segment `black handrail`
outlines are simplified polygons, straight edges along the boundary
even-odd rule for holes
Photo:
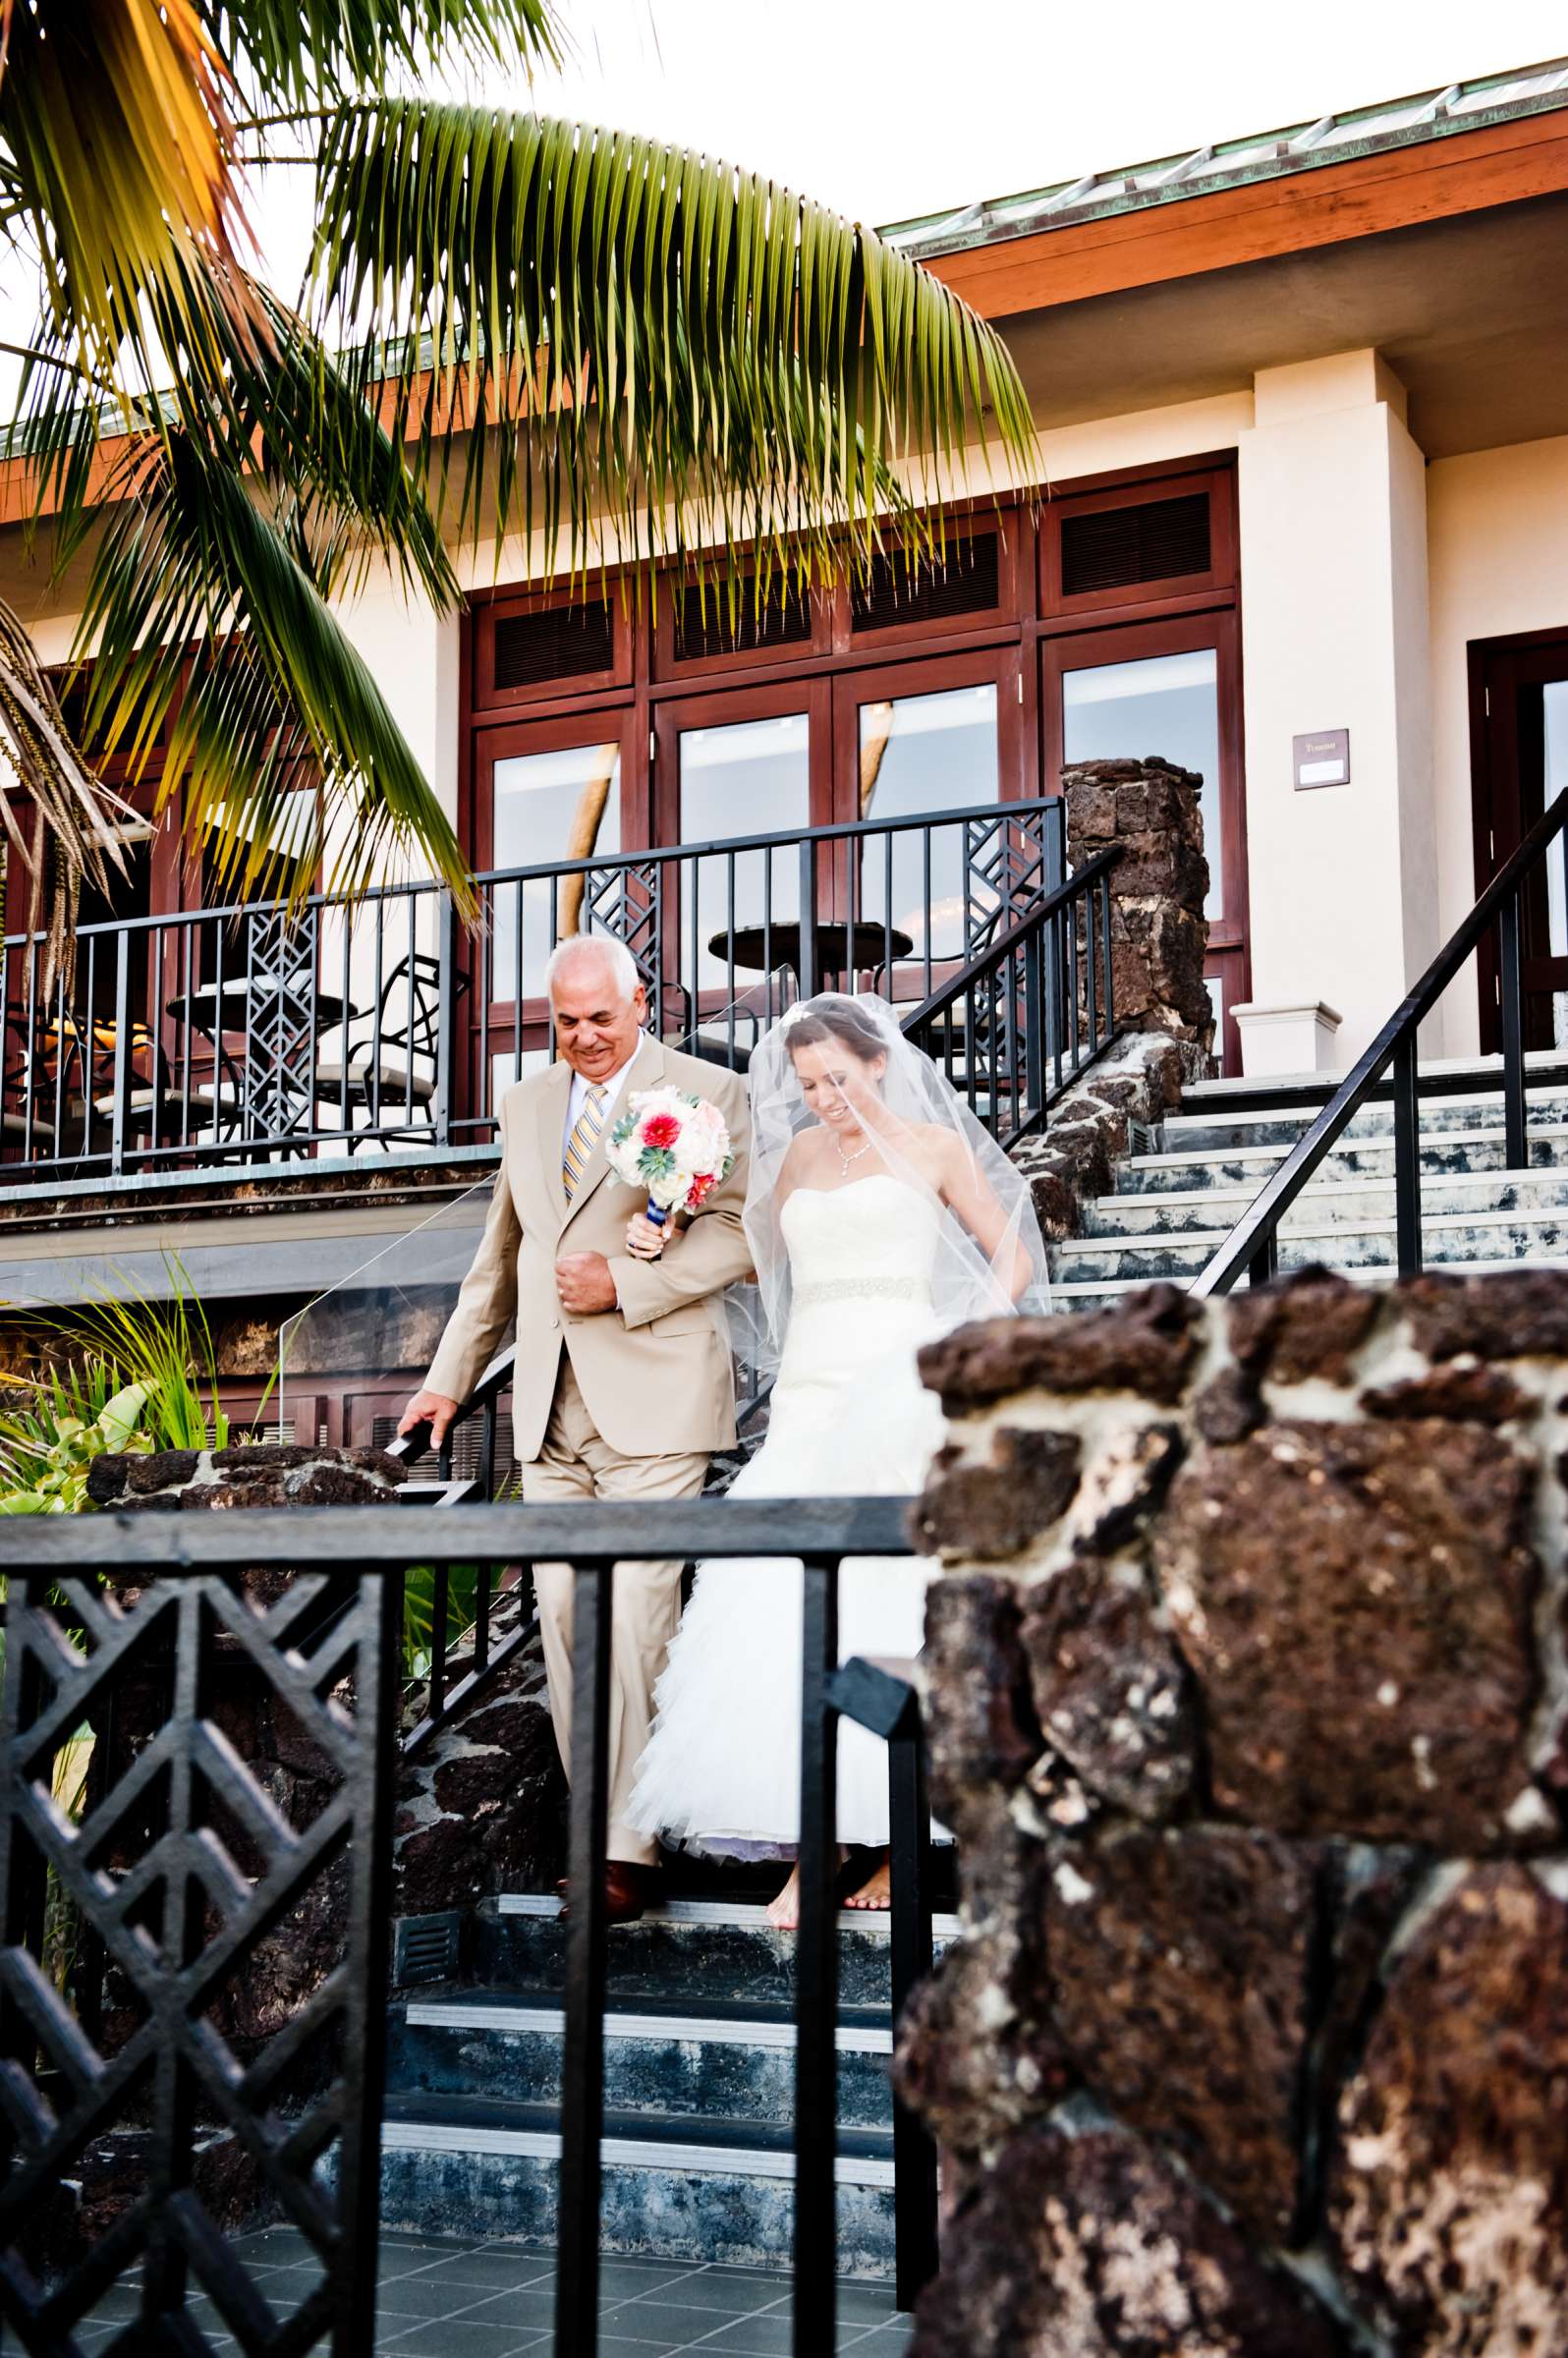
[[[901,1028],[909,1037],[960,1001],[974,982],[992,971],[1052,917],[1088,896],[1122,859],[1125,846],[1114,843],[1032,906],[1020,920],[949,982],[934,991],[901,1020]]]
[[[1464,921],[1374,1038],[1329,1101],[1253,1202],[1190,1290],[1198,1297],[1228,1293],[1245,1270],[1253,1283],[1265,1281],[1278,1271],[1278,1224],[1389,1067],[1393,1067],[1395,1193],[1398,1269],[1401,1276],[1418,1273],[1422,1265],[1418,1048],[1419,1027],[1494,923],[1499,928],[1499,1004],[1502,1046],[1505,1167],[1523,1169],[1528,1158],[1522,1015],[1521,890],[1568,822],[1567,789],[1557,797],[1504,864]]]
[[[1041,1125],[1052,1103],[1106,1052],[1118,1035],[1114,1001],[1110,879],[1125,847],[1112,845],[1034,904],[1021,919],[901,1022],[904,1035],[929,1055],[1000,1145],[1010,1150]]]

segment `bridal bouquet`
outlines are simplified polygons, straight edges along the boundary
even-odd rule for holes
[[[716,1105],[695,1095],[667,1087],[634,1093],[627,1111],[613,1126],[605,1149],[609,1167],[618,1177],[646,1191],[648,1221],[661,1227],[674,1212],[696,1213],[713,1188],[729,1174],[735,1159],[726,1124]]]

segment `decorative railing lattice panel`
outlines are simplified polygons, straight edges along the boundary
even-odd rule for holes
[[[401,1582],[391,1574],[303,1574],[263,1607],[240,1575],[177,1573],[120,1597],[91,1577],[12,1580],[7,1604],[4,1708],[0,1728],[0,2106],[9,2166],[0,2190],[0,2312],[27,2351],[73,2358],[100,2297],[140,2268],[141,2318],[94,2348],[208,2348],[188,2305],[205,2294],[247,2354],[369,2353],[371,2329],[357,2289],[372,2276]],[[279,2316],[227,2238],[236,2210],[291,2222],[318,2254],[319,2279],[292,2315]],[[311,1774],[291,1784],[287,1811],[222,1724],[239,1693],[281,1727]],[[301,1923],[315,1928],[319,1976],[258,2033],[251,1978],[262,1948],[301,1951]],[[62,2213],[61,2184],[100,2176],[105,2152],[115,2156],[114,2198],[79,2238]],[[93,1753],[80,1818],[61,1806],[57,1763],[90,1738]]]

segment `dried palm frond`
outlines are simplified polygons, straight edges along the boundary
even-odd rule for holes
[[[119,829],[137,823],[137,814],[97,776],[70,734],[54,688],[18,616],[0,599],[0,824],[30,877],[27,928],[45,933],[40,985],[46,992],[58,975],[71,984],[76,908],[84,876],[107,890],[111,865],[123,872],[126,865]],[[26,830],[17,805],[24,800],[31,805]]]

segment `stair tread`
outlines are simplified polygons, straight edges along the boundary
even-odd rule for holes
[[[1217,1247],[1231,1235],[1234,1224],[1128,1235],[1108,1231],[1067,1239],[1055,1249],[1062,1256],[1105,1252],[1153,1253],[1174,1248]],[[1428,1214],[1422,1222],[1425,1234],[1449,1228],[1494,1227],[1561,1224],[1568,1213],[1568,1205],[1468,1209]],[[1326,1238],[1393,1234],[1397,1225],[1393,1213],[1385,1217],[1341,1221],[1319,1227],[1310,1223],[1283,1227],[1280,1234],[1297,1244],[1318,1236]]]
[[[794,1937],[768,1924],[765,1905],[740,1902],[674,1899],[648,1906],[638,1925],[611,1929],[612,1943],[620,1931],[634,1932],[643,1926],[697,1930],[722,1928],[756,1931],[785,1942]],[[549,1895],[502,1892],[490,1904],[498,1915],[524,1916],[547,1923],[560,1921],[561,1901]],[[847,1933],[881,1945],[890,1943],[890,1918],[886,1911],[842,1910],[837,1920],[841,1937]],[[960,1929],[958,1917],[950,1914],[932,1915],[933,1938],[956,1938]]]
[[[1241,1093],[1232,1100],[1210,1094],[1207,1087],[1184,1090],[1179,1109],[1162,1117],[1166,1127],[1188,1124],[1194,1128],[1294,1120],[1307,1123],[1316,1118],[1331,1099],[1330,1092],[1309,1096],[1280,1094],[1261,1103],[1246,1101]],[[1500,1072],[1484,1087],[1469,1092],[1461,1090],[1423,1093],[1420,1099],[1421,1115],[1474,1106],[1495,1116],[1502,1102]],[[1568,1103],[1568,1082],[1538,1079],[1526,1081],[1526,1104]],[[1390,1097],[1376,1094],[1363,1100],[1357,1113],[1389,1111]],[[1249,1095],[1259,1095],[1255,1084]]]
[[[608,2035],[650,2036],[676,2028],[691,2036],[732,2037],[749,2029],[760,2033],[793,2031],[794,2013],[789,2003],[779,1999],[702,1997],[699,2008],[690,1996],[652,1994],[634,1997],[612,1993],[606,1997],[605,2020]],[[399,2001],[400,2010],[415,2027],[461,2027],[466,2019],[479,2027],[552,2028],[565,2018],[560,1993],[514,1985],[501,1988],[466,1988],[447,1992],[411,1993]],[[841,2031],[890,2038],[890,2007],[841,2002],[837,2016]]]
[[[1206,1167],[1214,1162],[1280,1162],[1293,1151],[1291,1141],[1265,1141],[1251,1145],[1187,1147],[1122,1157],[1120,1168],[1137,1171],[1189,1166]],[[1479,1145],[1503,1145],[1506,1131],[1501,1123],[1460,1130],[1425,1129],[1421,1134],[1422,1151],[1438,1151]],[[1328,1159],[1349,1152],[1394,1152],[1392,1132],[1370,1135],[1343,1133],[1328,1151]],[[1533,1125],[1529,1133],[1532,1144],[1568,1139],[1568,1122]]]
[[[1345,1083],[1348,1071],[1311,1071],[1264,1076],[1231,1075],[1190,1083],[1183,1092],[1184,1099],[1219,1104],[1241,1102],[1294,1092],[1326,1100]],[[1446,1095],[1459,1094],[1471,1080],[1495,1092],[1501,1088],[1503,1067],[1500,1053],[1484,1057],[1424,1058],[1420,1070],[1424,1093]],[[1537,1089],[1568,1089],[1568,1065],[1560,1048],[1525,1051],[1524,1062],[1527,1076]],[[1393,1086],[1387,1070],[1373,1087],[1373,1095],[1385,1098]]]
[[[1181,1190],[1126,1191],[1094,1199],[1092,1208],[1110,1217],[1133,1207],[1166,1208],[1188,1205],[1235,1205],[1243,1208],[1257,1198],[1258,1189],[1243,1186]],[[1568,1168],[1523,1167],[1484,1172],[1422,1172],[1422,1190],[1435,1193],[1443,1189],[1474,1189],[1478,1195],[1493,1194],[1514,1186],[1558,1186],[1568,1193]],[[1393,1198],[1394,1182],[1391,1172],[1386,1179],[1379,1174],[1354,1174],[1308,1181],[1297,1201],[1300,1207],[1330,1205],[1347,1197],[1377,1193]],[[1454,1213],[1437,1217],[1465,1217],[1469,1214]]]
[[[1514,1271],[1522,1267],[1568,1267],[1568,1257],[1539,1256],[1525,1263],[1517,1258],[1443,1263],[1428,1260],[1425,1264],[1427,1271],[1469,1276]],[[1086,1300],[1095,1297],[1113,1300],[1132,1290],[1125,1279],[1112,1278],[1072,1280],[1052,1277],[1051,1286],[1054,1296]],[[1392,1263],[1357,1265],[1338,1271],[1359,1283],[1377,1285],[1392,1282],[1397,1272]],[[1186,1291],[1202,1272],[1197,1270],[1161,1276],[1158,1281]],[[1332,1261],[1320,1264],[1333,1270]]]
[[[794,2124],[716,2115],[622,2111],[606,2107],[602,2120],[606,2160],[614,2160],[613,2146],[713,2148],[738,2156],[754,2153],[789,2158],[793,2152]],[[423,2128],[551,2139],[559,2134],[559,2107],[553,2104],[487,2096],[412,2092],[387,2095],[383,2114],[387,2125],[416,2130]],[[838,2148],[840,2160],[883,2161],[892,2157],[892,2128],[839,2125]]]

